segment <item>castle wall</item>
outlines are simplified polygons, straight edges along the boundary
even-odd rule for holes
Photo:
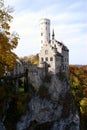
[[[48,44],[45,44],[39,54],[39,67],[42,67],[42,63],[46,62],[48,65],[48,71],[50,71],[54,73],[55,71],[55,53],[52,49],[50,45],[51,44],[46,43]]]
[[[65,72],[67,76],[68,75],[69,59],[69,52],[67,48],[64,44],[60,42],[55,40],[54,37],[51,41],[50,38],[50,20],[45,18],[46,19],[41,19],[40,22],[40,28],[41,38],[41,42],[43,45],[39,54],[39,69],[36,65],[32,65],[30,62],[26,61],[28,62],[17,63],[14,69],[14,74],[17,74],[24,73],[26,68],[28,69],[28,76],[31,82],[34,83],[32,82],[37,82],[37,80],[39,81],[45,77],[47,73],[55,74],[59,72],[59,71],[64,72]]]
[[[56,68],[55,66],[55,71],[57,74],[60,70],[62,62],[61,61],[61,56],[56,56],[55,62],[56,60],[55,64]]]

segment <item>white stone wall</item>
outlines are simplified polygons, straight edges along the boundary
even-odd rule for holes
[[[40,63],[45,62],[49,65],[49,71],[52,71],[54,74],[55,70],[55,54],[54,49],[53,51],[51,45],[47,43],[48,44],[45,44],[39,54],[39,67],[40,67],[43,65]]]
[[[49,44],[50,38],[50,20],[48,19],[44,19],[46,18],[40,20],[40,30],[41,40],[41,44],[45,44],[47,41]]]
[[[62,65],[63,67],[62,71],[64,72],[68,72],[69,60],[69,53],[67,48],[64,44],[59,42],[55,40],[52,40],[51,42],[51,46],[53,46],[53,48],[56,44],[57,51],[63,56],[63,60],[61,59],[62,57],[56,62],[56,68],[59,68],[57,67]],[[65,49],[66,50],[63,49],[64,47]]]
[[[53,48],[56,44],[57,50],[60,54],[61,52],[62,54],[62,45],[58,44],[59,43],[55,40],[51,40],[51,46],[53,46]]]

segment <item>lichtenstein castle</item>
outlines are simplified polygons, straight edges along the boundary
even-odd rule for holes
[[[40,29],[41,41],[42,47],[39,53],[39,64],[38,66],[30,63],[29,61],[17,62],[15,67],[14,68],[14,75],[22,73],[24,73],[26,68],[27,70],[28,68],[28,76],[29,76],[31,80],[34,80],[34,81],[31,82],[33,82],[38,78],[35,77],[40,77],[41,79],[45,77],[47,74],[54,75],[59,73],[60,72],[64,72],[67,78],[69,74],[68,68],[69,64],[69,51],[67,47],[62,43],[56,40],[55,41],[55,36],[54,31],[53,29],[52,36],[52,40],[50,37],[50,20],[45,18],[40,20]]]
[[[39,55],[39,67],[43,68],[44,67],[48,67],[48,73],[56,74],[61,71],[61,72],[65,72],[67,76],[68,74],[69,58],[69,51],[67,47],[62,43],[56,40],[55,37],[54,31],[53,29],[52,35],[52,39],[50,39],[50,20],[45,18],[43,19],[40,20],[40,25],[41,41],[42,47],[40,52]]]

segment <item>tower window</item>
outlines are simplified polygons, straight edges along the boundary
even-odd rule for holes
[[[47,22],[42,23],[45,24],[47,24]]]
[[[43,33],[41,33],[41,36],[43,36]]]
[[[53,57],[50,57],[50,61],[53,61]]]
[[[48,57],[46,57],[45,60],[48,61]]]
[[[45,50],[45,54],[48,54],[48,50]]]

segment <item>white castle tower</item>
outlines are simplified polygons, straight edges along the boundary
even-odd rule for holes
[[[44,18],[40,20],[40,25],[41,41],[42,45],[43,45],[40,51],[39,56],[39,67],[47,69],[46,70],[46,72],[48,72],[52,74],[56,74],[60,72],[60,71],[66,74],[68,78],[68,74],[69,70],[68,72],[69,60],[69,51],[67,47],[61,42],[57,41],[55,38],[54,30],[53,29],[52,35],[52,39],[50,39],[50,20],[45,18]]]
[[[46,42],[49,43],[50,41],[50,20],[45,18],[44,18],[40,20],[40,29],[41,35],[40,33],[41,37],[41,44],[45,44]]]

